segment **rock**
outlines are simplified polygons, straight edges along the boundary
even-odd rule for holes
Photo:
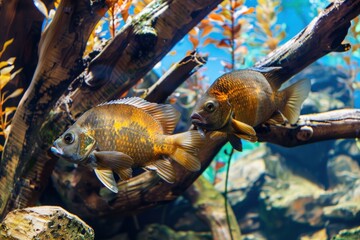
[[[328,220],[347,221],[360,221],[360,199],[356,200],[358,201],[353,201],[343,202],[333,206],[324,207],[324,214],[325,218],[330,219]]]
[[[266,154],[266,148],[264,145],[252,151],[247,155],[243,156],[239,159],[234,160],[231,164],[229,175],[228,188],[228,199],[232,206],[235,211],[242,211],[246,208],[248,208],[248,205],[256,202],[257,197],[261,184],[263,178],[266,171],[265,164],[263,159]],[[222,181],[215,185],[216,189],[220,191],[220,192],[224,192],[225,188],[226,171],[219,173],[219,177]]]
[[[328,235],[326,229],[324,228],[322,229],[317,231],[310,234],[305,234],[300,237],[300,240],[311,240],[320,239],[318,240],[323,239],[328,239]]]
[[[23,240],[54,239],[72,239],[77,240],[90,239],[88,240],[94,239],[94,230],[90,227],[78,217],[66,211],[60,207],[54,206],[41,206],[15,210],[9,213],[1,224],[0,231],[0,239]]]
[[[360,239],[360,226],[350,229],[345,229],[340,231],[336,236],[331,239],[334,240],[356,240]]]
[[[211,233],[198,233],[191,231],[179,231],[177,232],[165,225],[156,224],[152,224],[147,226],[146,226],[144,230],[139,233],[137,237],[138,240],[151,240],[155,239],[168,240],[181,240],[185,239],[200,240],[211,240],[212,238]]]
[[[312,231],[316,228],[324,226],[324,222],[322,218],[323,211],[322,208],[325,201],[323,196],[326,192],[321,187],[305,178],[304,178],[293,173],[284,166],[275,168],[276,169],[284,169],[287,173],[273,178],[267,177],[265,182],[261,189],[259,197],[260,217],[262,221],[262,226],[265,226],[265,230],[269,239],[297,239],[299,235],[305,232]]]
[[[360,168],[357,162],[353,160],[350,156],[342,154],[336,156],[329,159],[327,165],[327,169],[329,186],[332,190],[333,189],[337,187],[352,186],[355,182],[356,180],[360,178]],[[341,185],[343,186],[338,186]]]

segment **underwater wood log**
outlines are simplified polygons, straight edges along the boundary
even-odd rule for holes
[[[206,146],[200,150],[200,160],[202,164],[202,170],[196,173],[188,172],[174,162],[174,168],[177,176],[175,184],[168,184],[164,182],[160,182],[146,190],[142,189],[131,188],[131,196],[140,195],[141,199],[135,199],[131,198],[125,199],[118,195],[110,201],[93,201],[94,205],[88,206],[87,210],[79,212],[80,216],[84,215],[91,216],[91,212],[100,209],[99,214],[102,215],[113,214],[117,211],[122,214],[129,214],[148,207],[152,207],[157,203],[172,200],[183,193],[194,181],[210,163],[216,154],[226,142],[226,138],[220,138],[212,139],[207,136],[206,142]],[[318,52],[323,54],[324,50],[316,44],[312,46],[312,51],[308,52],[297,52],[296,50],[301,44],[298,42],[306,42],[306,39],[301,39],[296,37],[296,45],[285,44],[287,47],[288,56],[292,56],[292,62],[277,62],[278,64],[282,63],[289,67],[292,66],[297,69],[302,69],[317,59],[312,55],[320,56]],[[352,1],[341,1],[331,5],[326,11],[326,15],[336,15],[330,19],[343,19],[344,22],[349,22],[353,16],[357,16],[360,12],[360,6]],[[316,37],[322,39],[322,34],[326,34],[329,43],[333,42],[333,38],[338,38],[338,35],[333,35],[327,36],[328,32],[338,28],[337,21],[329,22],[319,21],[322,23],[317,27],[313,27],[317,25],[316,19],[309,25],[314,31],[310,33],[317,36],[305,36],[308,38]],[[151,179],[150,173],[146,172],[141,175],[144,179]],[[296,61],[297,57],[313,59],[311,61]],[[261,62],[266,62],[265,59],[274,57],[272,52]],[[123,183],[124,187],[132,182],[132,178],[130,181]],[[160,101],[164,96],[158,96]],[[324,17],[324,13],[320,13],[320,16]],[[266,67],[273,67],[269,63]],[[256,67],[262,66],[259,62]],[[280,73],[275,70],[273,74]],[[301,55],[307,53],[307,56]],[[344,33],[341,37],[345,37]],[[291,77],[288,73],[287,77]],[[142,203],[140,204],[132,204],[134,203]],[[292,71],[293,75],[296,72]],[[342,33],[347,32],[343,30]],[[322,28],[328,29],[327,31]],[[318,34],[317,29],[320,31]]]
[[[298,122],[294,126],[285,125],[287,126],[279,125],[263,125],[256,128],[257,135],[259,141],[273,143],[287,147],[291,147],[326,140],[345,138],[358,138],[360,135],[360,109],[342,109],[323,113],[313,114],[301,115]]]
[[[72,239],[76,240],[87,239],[94,239],[94,230],[76,216],[66,211],[60,207],[54,206],[41,206],[39,207],[35,207],[16,210],[13,211],[8,214],[0,225],[0,239],[28,240],[39,239]]]
[[[275,61],[274,52],[272,52],[260,62],[256,64],[256,67],[281,67],[283,63],[288,68],[293,68],[299,71],[330,51],[325,41],[320,47],[316,44],[312,45],[307,45],[309,51],[297,51],[301,43],[306,44],[307,39],[322,39],[323,35],[329,44],[334,44],[334,38],[338,46],[342,46],[339,38],[344,38],[352,18],[356,17],[360,12],[360,1],[354,1],[348,0],[346,1],[337,1],[329,6],[324,13],[320,13],[319,17],[315,18],[302,32],[306,32],[307,27],[313,29],[310,35],[302,35],[305,40],[296,36],[288,41],[294,44],[286,44],[281,48],[292,61]],[[194,173],[190,172],[183,169],[175,163],[174,167],[177,177],[175,184],[169,184],[161,182],[151,188],[146,192],[143,191],[143,198],[150,202],[142,202],[141,208],[146,208],[146,204],[152,207],[154,202],[159,202],[174,199],[185,191],[190,185],[202,172],[210,163],[216,154],[226,142],[226,137],[221,137],[213,139],[206,135],[206,146],[200,150],[199,154],[202,165],[202,171]],[[118,207],[124,209],[128,203],[131,207],[127,209],[131,212],[137,210],[130,203],[133,199],[127,202],[122,199],[119,201],[115,198],[112,203]],[[276,78],[284,82],[298,71],[294,70],[287,73],[283,79],[279,68],[275,68],[271,74],[280,74]],[[343,34],[327,35],[335,29]],[[299,61],[296,59],[303,59],[308,57],[310,60]],[[323,18],[335,20],[333,21],[325,22]],[[332,45],[332,49],[337,49],[337,45]],[[285,58],[281,55],[277,55],[278,58]],[[344,28],[340,32],[339,25]],[[148,173],[144,173],[143,176],[147,177]],[[268,63],[267,59],[274,59]],[[321,48],[326,46],[326,50]],[[336,137],[332,134],[331,138]],[[341,19],[341,24],[338,23]]]
[[[123,28],[109,44],[90,64],[89,68],[76,80],[71,84],[69,92],[60,99],[55,109],[50,114],[48,119],[42,125],[38,147],[32,148],[32,156],[37,159],[27,172],[22,170],[24,182],[31,183],[18,188],[20,192],[14,193],[12,205],[23,207],[34,204],[48,180],[55,163],[48,154],[48,147],[56,137],[62,133],[73,119],[89,108],[126,92],[158,62],[184,35],[222,1],[219,0],[187,1],[178,0],[174,1],[155,1]],[[141,46],[143,42],[147,42],[148,36],[152,45]],[[24,160],[19,166],[19,169],[26,161]],[[149,30],[149,33],[141,31],[145,29]]]
[[[83,70],[82,61],[82,55],[86,45],[87,40],[93,28],[105,12],[106,7],[95,5],[92,9],[88,0],[77,1],[63,0],[60,4],[56,14],[50,26],[46,29],[42,36],[39,48],[39,61],[34,76],[28,89],[24,95],[18,107],[12,122],[12,128],[6,143],[1,162],[0,169],[0,216],[3,218],[7,211],[13,208],[13,204],[16,198],[17,206],[23,206],[20,204],[24,198],[18,195],[20,191],[26,190],[21,186],[24,184],[31,188],[32,186],[29,181],[38,181],[37,176],[32,179],[24,179],[20,180],[21,176],[29,165],[31,161],[36,161],[36,156],[31,156],[37,146],[38,135],[39,129],[47,114],[71,81]]]
[[[165,200],[169,200],[173,199],[183,192],[196,178],[200,173],[197,173],[192,175],[185,171],[179,167],[180,168],[176,168],[177,174],[180,177],[177,179],[178,183],[173,185],[162,183],[151,188],[146,193],[142,193],[142,198],[147,200],[142,202],[140,206],[135,206],[128,209],[129,211],[138,209],[138,207],[145,208],[148,206],[154,206],[155,202],[160,202]],[[206,145],[206,149],[201,149],[201,160],[203,165],[203,169],[205,169],[216,153],[221,147],[225,143],[225,139],[208,139],[208,144]],[[338,18],[344,18],[346,22],[350,20],[346,16],[340,15],[344,13],[344,8],[348,8],[348,11],[351,7],[355,7],[352,9],[358,16],[359,12],[359,8],[351,5],[352,1],[346,1],[342,2],[334,8],[333,6],[328,9],[330,9],[326,14],[339,14]],[[102,214],[110,214],[114,212],[118,208],[106,208],[102,210]],[[115,198],[115,201],[111,202],[110,205],[117,203],[118,207],[122,206],[126,206],[129,202],[121,202],[117,202]],[[325,27],[329,28],[336,28],[337,24],[332,26],[330,21]],[[298,62],[294,60],[292,63],[294,66],[303,64],[303,62]],[[315,45],[313,51],[322,51],[322,49]],[[307,66],[310,63],[305,63],[303,67]],[[145,178],[149,173],[144,173]],[[93,207],[96,209],[96,203]],[[256,66],[261,66],[261,63]],[[331,37],[337,37],[336,35]],[[312,52],[308,53],[312,55]],[[271,66],[270,64],[267,66]]]
[[[160,103],[165,102],[168,96],[172,93],[187,79],[195,72],[206,63],[207,59],[208,58],[200,56],[195,50],[192,53],[184,58],[179,62],[175,64],[152,86],[145,92],[146,97],[145,99],[151,102],[156,102]],[[161,96],[162,98],[157,97]]]
[[[350,44],[342,44],[350,26],[352,20],[360,14],[360,0],[338,0],[333,2],[316,17],[311,21],[307,27],[287,42],[270,53],[263,59],[255,64],[254,67],[261,69],[272,66],[273,70],[267,73],[267,79],[273,79],[274,86],[279,86],[286,81],[309,65],[318,59],[331,52],[343,52],[350,49]]]
[[[201,175],[186,192],[185,190],[185,196],[191,201],[192,205],[195,209],[198,216],[210,226],[212,232],[212,236],[214,240],[228,239],[241,239],[241,235],[237,220],[233,211],[230,204],[227,205],[228,209],[229,216],[230,222],[230,226],[228,226],[227,218],[226,213],[224,206],[224,201],[228,201],[224,197],[220,192],[216,190],[214,186]],[[230,234],[229,228],[231,228],[231,232]]]
[[[18,88],[27,88],[30,82],[36,67],[38,56],[37,51],[37,47],[41,34],[42,25],[44,17],[34,5],[32,0],[14,0],[10,1],[0,1],[0,27],[1,31],[0,38],[0,48],[8,39],[14,39],[13,43],[7,47],[7,49],[0,58],[0,61],[4,61],[12,57],[17,57],[14,64],[15,68],[13,71],[15,71],[22,67],[22,71],[4,88],[8,91],[12,92]],[[20,99],[12,99],[8,106],[17,106],[17,104]],[[50,1],[44,1],[47,7],[51,7]]]

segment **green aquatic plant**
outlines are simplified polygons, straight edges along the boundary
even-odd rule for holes
[[[8,91],[4,91],[5,86],[22,70],[20,69],[14,72],[13,71],[14,67],[15,69],[14,63],[16,58],[12,57],[5,61],[0,61],[0,135],[5,139],[8,137],[9,127],[11,123],[11,115],[15,112],[16,108],[15,106],[11,107],[5,107],[5,103],[10,99],[17,97],[22,94],[23,90],[20,88],[15,90],[14,92],[10,93]],[[0,51],[0,58],[5,51],[8,46],[13,42],[13,39],[9,39],[11,40],[6,41]],[[0,152],[3,151],[3,147],[4,147],[3,143],[0,143]]]

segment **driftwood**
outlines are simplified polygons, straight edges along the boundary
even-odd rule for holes
[[[96,23],[105,12],[107,7],[99,2],[90,5],[90,1],[84,0],[76,2],[65,0],[61,3],[53,21],[42,37],[39,49],[39,63],[31,84],[20,104],[13,120],[12,127],[2,158],[0,170],[0,192],[4,193],[0,199],[0,210],[2,217],[10,210],[15,207],[24,207],[35,203],[44,187],[54,166],[54,161],[49,160],[47,150],[53,139],[66,129],[69,119],[68,115],[76,117],[89,108],[125,92],[143,76],[193,27],[213,9],[217,6],[220,0],[215,1],[205,0],[195,2],[179,1],[155,1],[150,4],[127,25],[122,30],[90,64],[87,71],[68,88],[69,83],[84,69],[81,58],[86,42],[87,37]],[[64,95],[44,125],[44,121],[60,96],[67,88],[71,91]],[[64,105],[68,111],[64,114]],[[46,128],[49,126],[56,126],[56,128]]]
[[[10,209],[34,204],[46,183],[55,161],[49,160],[47,153],[48,146],[56,136],[66,129],[66,123],[70,123],[84,111],[93,106],[125,92],[132,86],[164,56],[167,51],[190,29],[217,5],[221,1],[193,1],[168,1],[154,2],[122,30],[100,55],[91,62],[87,70],[71,84],[70,89],[60,99],[54,108],[55,103],[71,81],[83,70],[84,66],[77,65],[81,56],[81,47],[86,35],[85,31],[101,16],[106,6],[95,6],[101,9],[92,19],[87,19],[88,12],[79,12],[77,16],[85,16],[87,28],[81,25],[69,26],[70,18],[78,19],[73,16],[73,11],[62,15],[60,10],[57,14],[66,19],[57,23],[64,28],[55,33],[56,21],[49,28],[43,38],[40,50],[39,64],[34,76],[32,84],[23,99],[16,114],[10,136],[4,152],[0,168],[0,211],[3,217]],[[119,194],[108,199],[98,195],[100,184],[95,182],[91,185],[80,184],[69,189],[59,187],[59,192],[67,193],[71,191],[74,198],[82,200],[77,203],[81,208],[72,207],[76,214],[90,218],[113,214],[128,214],[174,199],[186,190],[210,163],[214,156],[227,140],[223,138],[211,139],[207,136],[207,146],[200,150],[201,171],[193,174],[175,163],[176,183],[171,185],[161,181],[152,173],[146,172],[127,182],[119,183]],[[301,33],[254,65],[260,72],[265,67],[274,67],[270,74],[276,85],[281,84],[319,58],[332,51],[345,51],[349,46],[341,44],[346,35],[352,19],[360,13],[360,1],[344,0],[333,3],[315,19]],[[265,134],[285,136],[289,139],[292,135],[281,135],[281,131],[275,129],[282,128],[292,131],[297,126],[275,126],[270,128],[261,126],[258,130],[260,139],[269,141]],[[74,32],[82,36],[75,39],[80,42],[78,51],[67,51],[68,55],[58,50],[66,49],[74,43],[71,39],[73,32],[65,32],[73,27],[84,28]],[[332,116],[326,116],[320,121],[314,120],[310,126],[316,133],[318,124],[326,122],[349,125]],[[324,132],[324,136],[312,139],[314,141],[342,137],[354,137],[354,135],[337,135]],[[73,171],[74,176],[78,174],[87,179],[93,178],[92,172],[80,169]],[[160,101],[169,93],[160,91],[153,101]],[[85,4],[86,1],[72,2],[64,0],[61,4]],[[140,43],[143,38],[148,39],[150,44],[145,46]],[[68,44],[67,47],[59,48],[57,44]],[[62,37],[69,41],[57,42]],[[73,5],[63,9],[74,9]],[[141,32],[144,27],[149,31]],[[307,125],[301,125],[303,131]],[[359,117],[352,117],[356,122]],[[41,130],[41,135],[36,134]],[[302,141],[307,143],[312,141]]]
[[[360,1],[341,1],[333,4],[329,7],[310,23],[308,27],[288,42],[294,43],[284,45],[270,54],[263,60],[254,66],[258,68],[267,67],[276,67],[271,74],[284,74],[285,78],[276,77],[272,78],[278,80],[277,84],[284,82],[290,77],[298,72],[310,64],[318,58],[334,50],[338,50],[341,43],[341,39],[345,37],[350,20],[355,17],[360,13]],[[97,209],[101,209],[100,215],[105,215],[118,210],[123,214],[134,212],[139,208],[144,209],[147,204],[150,208],[154,203],[172,200],[184,192],[199,175],[202,171],[195,173],[191,173],[174,163],[174,167],[176,171],[177,178],[175,184],[168,184],[164,182],[160,182],[146,191],[141,190],[138,194],[142,196],[140,199],[130,199],[126,200],[121,196],[117,196],[108,202],[104,201],[97,201],[98,205],[92,205],[88,212],[81,212],[86,216],[92,216],[91,212]],[[207,167],[215,155],[226,142],[225,138],[212,139],[207,136],[205,148],[200,150],[200,158],[203,170]],[[353,125],[335,118],[330,113],[322,115],[322,122],[333,123],[339,126],[345,124],[350,132],[354,131]],[[328,132],[326,136],[315,138],[315,134],[313,141],[345,137],[355,137],[358,135],[339,135],[339,132]],[[266,132],[270,132],[274,137],[277,133],[277,130],[269,131],[267,126],[258,128],[260,138],[269,141],[269,138],[265,138]],[[284,128],[287,132],[297,128],[294,126],[272,126],[271,129]],[[151,179],[150,173],[145,172],[140,176],[145,179]],[[310,127],[317,131],[315,126],[321,123],[313,121]],[[131,185],[131,181],[121,183],[121,187],[126,189],[126,185]],[[290,141],[291,135],[286,135],[282,140],[283,142]],[[298,126],[303,127],[302,131],[306,131],[305,125],[300,121]],[[282,61],[276,61],[275,55],[282,59]],[[349,111],[358,115],[357,109]],[[309,50],[298,51],[299,47]],[[302,141],[301,144],[312,142],[310,141]],[[279,130],[279,136],[284,137],[281,133]],[[301,119],[306,119],[306,116],[302,116]],[[303,61],[298,61],[295,59],[303,59]],[[357,117],[352,117],[356,122]],[[137,202],[141,202],[141,205],[137,205]],[[292,61],[287,61],[288,57]],[[273,59],[268,62],[267,59]]]

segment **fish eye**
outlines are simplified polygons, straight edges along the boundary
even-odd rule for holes
[[[75,138],[73,133],[67,133],[66,135],[65,133],[64,140],[66,144],[72,144],[74,142]]]
[[[211,112],[215,111],[215,109],[216,107],[214,102],[213,101],[209,101],[205,103],[205,109],[207,112]]]

